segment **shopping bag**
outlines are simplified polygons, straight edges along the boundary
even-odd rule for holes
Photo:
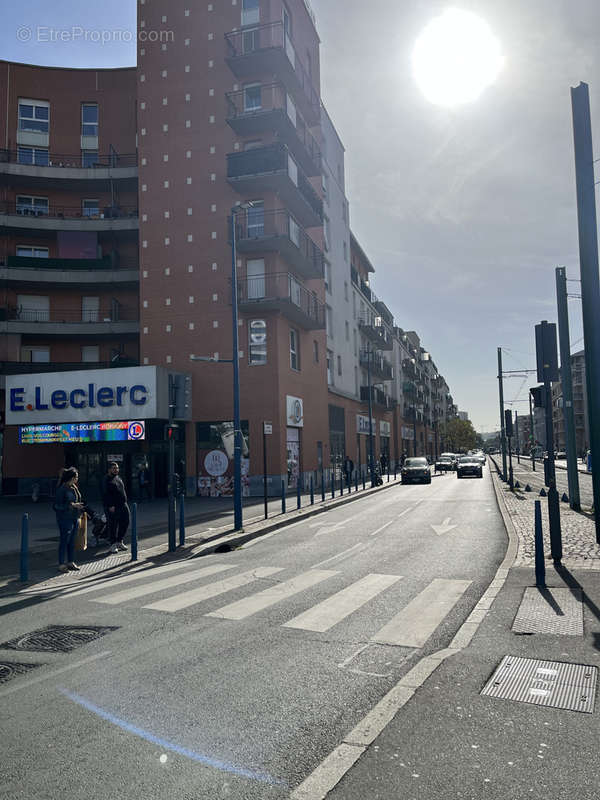
[[[78,524],[77,530],[75,538],[75,551],[83,551],[87,549],[87,514],[84,513],[79,519]]]

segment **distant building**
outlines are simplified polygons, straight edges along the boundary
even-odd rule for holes
[[[463,421],[468,421],[469,419],[468,412],[459,410],[458,413],[458,418]]]
[[[571,355],[571,367],[573,391],[573,403],[575,427],[576,449],[578,455],[583,455],[590,446],[587,407],[585,360],[585,354],[583,350]],[[553,418],[553,425],[555,450],[566,451],[566,439],[563,410],[563,398],[562,385],[560,381],[552,384]]]

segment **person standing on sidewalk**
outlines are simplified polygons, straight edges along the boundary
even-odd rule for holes
[[[130,512],[127,500],[127,496],[123,482],[119,475],[119,465],[115,462],[109,462],[108,471],[102,482],[102,498],[108,524],[111,547],[109,552],[114,553],[128,549],[123,541],[130,522]]]
[[[56,513],[57,524],[59,529],[59,571],[64,572],[71,570],[80,570],[74,561],[75,540],[80,517],[83,513],[84,505],[77,487],[78,473],[76,469],[72,467],[63,470],[60,477],[53,507]]]

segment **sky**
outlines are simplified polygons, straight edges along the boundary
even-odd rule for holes
[[[498,429],[497,347],[503,347],[504,370],[535,369],[534,325],[542,320],[556,321],[555,266],[566,266],[568,279],[579,279],[576,204],[570,87],[589,82],[596,153],[600,154],[600,79],[600,2],[595,0],[377,0],[311,0],[321,41],[321,95],[346,149],[346,172],[351,228],[376,269],[370,285],[405,330],[416,330],[445,378],[460,409],[467,411],[478,432]],[[135,0],[109,0],[91,5],[69,0],[34,0],[6,8],[0,37],[1,58],[37,64],[75,66],[125,66],[135,64]],[[450,6],[481,15],[500,42],[505,64],[497,80],[474,102],[450,109],[431,104],[420,91],[412,74],[411,56],[416,39],[427,24]],[[536,384],[535,374],[505,378],[505,400],[521,414],[527,411],[527,387]],[[580,300],[569,300],[572,353],[583,348]],[[72,31],[71,41],[50,41],[49,29]],[[97,41],[103,31],[116,31],[105,44]],[[579,294],[579,284],[572,282],[568,291]]]

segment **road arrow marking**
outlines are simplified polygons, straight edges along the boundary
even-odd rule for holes
[[[431,525],[432,528],[436,533],[439,536],[443,535],[449,532],[453,529],[457,527],[457,525],[450,525],[450,518],[446,518],[441,525]]]

